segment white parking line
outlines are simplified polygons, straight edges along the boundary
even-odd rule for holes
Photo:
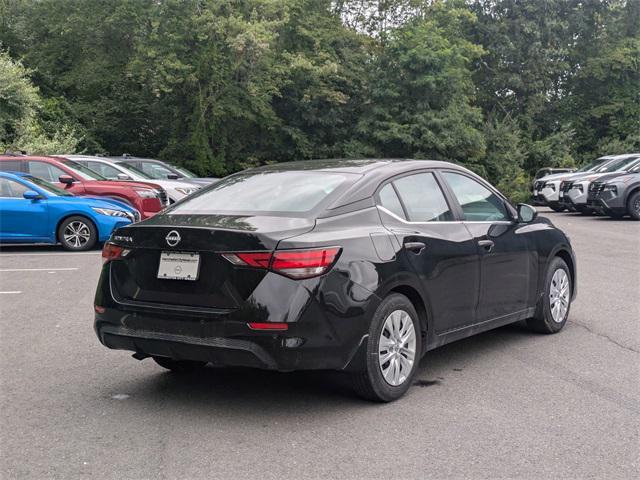
[[[75,271],[79,269],[75,267],[72,268],[27,268],[5,269],[0,269],[0,272],[20,272],[41,271]]]
[[[21,291],[0,291],[0,294],[20,294],[23,292]]]

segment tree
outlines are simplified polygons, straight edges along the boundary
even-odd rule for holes
[[[19,62],[13,61],[6,52],[0,51],[0,150],[24,150],[34,153],[67,152],[74,152],[78,142],[75,131],[70,125],[62,123],[51,129],[43,122],[43,113],[45,107],[39,96],[38,90],[29,80],[29,71]]]

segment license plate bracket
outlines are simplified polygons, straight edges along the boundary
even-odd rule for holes
[[[195,252],[162,251],[160,256],[157,279],[178,280],[195,281],[198,279],[200,263],[200,254]]]

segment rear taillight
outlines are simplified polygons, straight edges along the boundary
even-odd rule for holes
[[[225,253],[221,255],[231,263],[238,266],[245,266],[270,270],[295,279],[301,279],[310,278],[324,274],[332,267],[340,252],[340,247],[329,247],[325,248],[298,250],[282,250],[273,252],[247,252]]]
[[[102,254],[103,263],[105,263],[112,260],[116,260],[125,256],[129,251],[129,250],[109,242],[106,242],[103,247]]]

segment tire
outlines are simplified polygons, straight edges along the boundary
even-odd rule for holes
[[[81,216],[71,216],[63,221],[58,228],[57,236],[59,241],[66,250],[73,251],[84,251],[93,248],[96,244],[98,237],[96,228],[92,221],[85,217]]]
[[[568,267],[564,260],[556,256],[551,262],[547,270],[545,284],[544,292],[538,304],[535,316],[527,321],[527,325],[531,330],[536,332],[550,334],[559,332],[565,325],[570,311],[572,286],[571,283],[571,275]],[[552,303],[552,296],[557,300]]]
[[[190,373],[198,370],[202,368],[206,365],[206,362],[197,361],[179,360],[175,360],[170,358],[164,357],[154,356],[153,359],[157,364],[164,368],[176,373]]]
[[[585,206],[579,206],[581,207],[576,207],[578,212],[583,215],[592,215],[593,213],[591,209]]]
[[[637,221],[640,220],[640,191],[635,191],[629,198],[627,204],[627,209],[628,213],[632,219]]]
[[[549,205],[549,209],[550,208],[555,212],[561,212],[565,210],[565,207],[561,206],[553,206]]]
[[[421,331],[419,317],[413,305],[408,298],[400,294],[391,294],[384,299],[377,309],[371,322],[367,344],[365,371],[353,375],[353,386],[356,393],[364,399],[380,402],[389,402],[397,399],[404,395],[411,385],[421,357]],[[404,348],[397,349],[399,344],[395,341],[399,330],[401,338],[407,338],[402,344]],[[411,350],[413,350],[413,360],[411,361]],[[386,362],[384,357],[390,357]],[[395,326],[395,332],[391,330]]]

